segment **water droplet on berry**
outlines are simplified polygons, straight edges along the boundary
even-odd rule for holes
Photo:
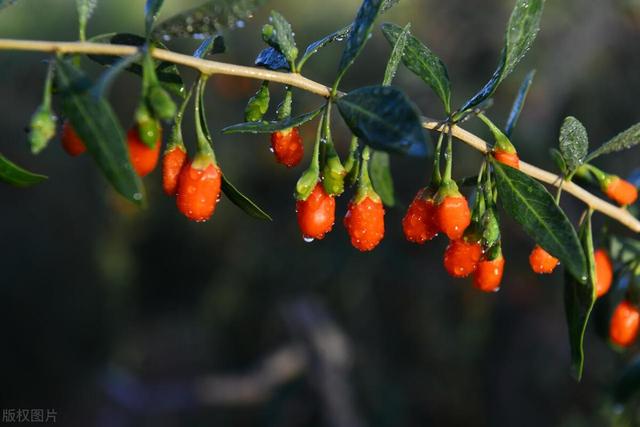
[[[315,239],[313,237],[307,236],[306,235],[304,236],[303,237],[304,242],[309,243],[313,242]]]

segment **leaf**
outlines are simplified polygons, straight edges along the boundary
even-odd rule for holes
[[[282,53],[281,53],[276,49],[272,47],[267,47],[261,51],[255,61],[255,65],[264,67],[271,70],[278,71],[282,70],[285,71],[290,71],[291,67],[289,63]]]
[[[568,170],[566,162],[563,156],[560,152],[560,151],[554,148],[550,148],[550,154],[552,158],[557,167],[563,175],[568,175]]]
[[[574,117],[570,116],[565,118],[560,130],[559,143],[560,151],[569,169],[570,173],[579,167],[583,162],[588,152],[588,140],[587,131],[580,121]]]
[[[72,65],[67,61],[59,59],[56,65],[56,78],[61,97],[64,115],[69,119],[74,129],[84,143],[105,176],[120,194],[137,204],[142,204],[144,191],[141,180],[134,171],[130,162],[128,151],[125,145],[125,134],[108,102],[103,98],[92,95],[89,90],[91,83],[83,72]]]
[[[410,33],[411,24],[409,22],[402,30],[396,38],[386,67],[382,85],[385,86],[389,86],[397,73],[397,69],[401,60],[405,54],[405,47],[407,43],[407,37]]]
[[[278,47],[278,49],[292,66],[293,69],[295,59],[297,58],[298,52],[295,42],[292,29],[290,24],[281,14],[276,11],[272,11],[270,17],[270,21],[275,31],[275,41]]]
[[[592,211],[588,211],[580,228],[580,238],[583,250],[586,255],[589,279],[582,283],[569,274],[565,274],[564,300],[571,352],[571,368],[573,375],[579,382],[582,376],[584,364],[584,356],[583,341],[588,321],[596,299],[596,275],[591,221]]]
[[[97,0],[76,0],[76,7],[78,15],[78,20],[81,34],[84,38],[84,36],[86,25],[94,11],[97,5]],[[0,9],[2,5],[0,2]]]
[[[371,29],[380,11],[384,0],[364,0],[361,5],[354,21],[352,25],[352,29],[349,33],[345,48],[342,54],[338,70],[338,81],[343,76],[346,71],[352,64],[363,48],[371,33]]]
[[[395,205],[394,187],[392,175],[390,169],[390,163],[389,154],[381,151],[373,150],[371,156],[369,167],[369,174],[374,188],[386,206],[391,207]]]
[[[405,66],[430,86],[442,101],[447,113],[450,113],[450,83],[446,67],[439,57],[433,54],[425,45],[412,35],[409,35],[402,59]],[[386,23],[382,27],[383,33],[390,43],[395,44],[403,30],[398,25]]]
[[[399,0],[384,0],[384,2],[382,6],[381,11],[383,13],[387,11],[397,4],[398,2],[399,4]]]
[[[223,53],[225,52],[226,48],[223,37],[219,35],[208,37],[207,36],[196,50],[193,55],[194,57],[202,59],[206,58],[209,55]]]
[[[225,29],[243,28],[246,20],[252,18],[256,11],[266,0],[210,0],[206,3],[169,18],[161,23],[154,32],[154,36],[167,40],[173,37],[180,37],[203,38],[217,33]]]
[[[222,133],[226,134],[247,133],[251,133],[255,134],[260,133],[271,133],[280,130],[287,129],[293,127],[297,127],[315,118],[320,112],[324,110],[324,106],[320,108],[308,113],[295,117],[290,117],[284,120],[266,122],[268,121],[249,122],[241,123],[229,126],[222,129]]]
[[[587,156],[586,161],[590,161],[601,155],[617,152],[631,148],[639,144],[640,142],[640,123],[637,123],[626,130],[620,133],[605,143],[593,152]]]
[[[262,220],[272,221],[272,217],[268,214],[252,201],[234,187],[223,173],[222,190],[226,196],[230,199],[230,201],[250,216]]]
[[[624,404],[628,402],[640,389],[640,357],[636,357],[631,363],[627,365],[621,375],[614,384],[613,391],[613,398],[615,403]]]
[[[0,155],[0,181],[4,182],[11,185],[19,187],[26,187],[37,184],[47,179],[46,176],[30,172],[12,162],[1,154]]]
[[[479,91],[460,108],[460,111],[466,111],[476,106],[486,99],[492,96],[500,83],[512,72],[515,67],[528,51],[536,37],[539,30],[539,25],[545,0],[517,0],[508,23],[505,36],[505,40],[498,66],[491,78]]]
[[[160,10],[165,0],[146,0],[145,7],[145,28],[146,34],[150,34],[153,26],[157,19]]]
[[[331,43],[335,41],[342,41],[348,36],[352,29],[352,25],[349,25],[335,32],[330,34],[315,42],[310,44],[306,49],[303,55],[298,64],[298,69],[301,69],[304,64],[311,57],[315,54],[321,49]]]
[[[393,151],[416,156],[426,156],[429,150],[421,120],[421,114],[415,105],[399,89],[388,86],[371,86],[357,89],[339,98],[336,103],[343,118],[353,133],[373,148],[386,151]]]
[[[536,72],[536,70],[531,70],[525,77],[518,91],[518,93],[515,99],[505,126],[505,134],[510,137],[514,129],[523,107],[531,85]]]
[[[184,98],[186,94],[185,86],[178,68],[175,64],[165,61],[161,61],[156,67],[156,74],[162,87],[176,95]],[[110,34],[103,36],[93,38],[93,41],[99,42],[108,37],[110,44],[119,44],[135,46],[143,46],[146,42],[145,38],[134,34],[124,33],[119,33],[114,35]],[[115,56],[99,55],[89,54],[88,57],[92,60],[102,65],[109,66],[119,61],[123,57]],[[126,68],[127,71],[137,75],[142,76],[143,72],[141,61],[138,61]],[[167,47],[158,42],[153,43],[163,49]]]
[[[562,210],[556,205],[553,197],[541,184],[519,170],[501,164],[491,158],[498,189],[499,200],[506,211],[523,227],[524,231],[544,249],[560,260],[572,275],[582,282],[586,281],[588,275],[586,261],[577,235],[572,225]]]

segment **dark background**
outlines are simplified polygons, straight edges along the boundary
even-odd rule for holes
[[[431,171],[427,161],[393,156],[392,161],[399,206],[386,212],[386,238],[374,252],[362,254],[351,247],[341,221],[349,194],[339,199],[335,229],[322,242],[304,243],[297,229],[292,191],[303,166],[290,170],[274,163],[266,136],[222,136],[220,128],[242,120],[243,105],[260,83],[221,76],[211,79],[207,100],[218,159],[226,174],[275,218],[271,224],[250,219],[223,197],[210,223],[189,223],[161,191],[159,171],[145,178],[150,208],[140,211],[114,194],[87,155],[70,159],[56,140],[37,158],[29,154],[24,129],[39,102],[45,70],[43,53],[0,52],[0,151],[14,161],[51,177],[47,182],[26,190],[0,185],[0,408],[56,408],[59,425],[160,426],[602,426],[613,422],[608,389],[634,351],[618,355],[597,335],[593,322],[586,338],[586,373],[580,385],[569,376],[569,351],[562,299],[562,273],[538,278],[528,268],[527,255],[534,243],[507,218],[503,220],[504,249],[507,265],[501,292],[489,295],[474,290],[469,280],[453,280],[445,274],[441,262],[445,238],[418,247],[403,240],[400,222],[406,206]],[[633,0],[567,0],[548,2],[535,48],[497,92],[489,117],[503,124],[520,82],[530,68],[538,72],[513,140],[524,160],[552,169],[547,149],[556,145],[559,124],[569,114],[584,122],[594,147],[639,120],[640,2]],[[452,80],[454,105],[459,105],[489,78],[497,60],[512,0],[464,1],[403,0],[380,21],[412,22],[414,32],[445,60]],[[278,9],[292,22],[300,48],[349,22],[358,8],[358,0],[290,1],[270,1],[245,27],[226,35],[228,52],[216,59],[249,65],[262,47],[259,33],[270,8]],[[71,40],[76,37],[75,1],[67,0],[24,0],[0,12],[0,37]],[[142,32],[143,1],[102,0],[89,27],[89,35],[115,31]],[[343,90],[380,82],[390,48],[377,27],[374,36],[343,83]],[[139,79],[126,75],[112,89],[111,100],[125,127],[129,126],[139,92]],[[442,117],[436,97],[414,76],[402,69],[396,81],[428,116]],[[309,62],[304,73],[319,82],[332,82],[342,45],[329,47]],[[637,151],[603,157],[597,165],[625,176],[639,163]],[[457,143],[455,176],[474,175],[481,156]],[[317,97],[296,93],[296,112],[308,111],[321,103]],[[343,155],[350,138],[336,116],[336,138]],[[566,196],[562,204],[576,221],[583,206]],[[164,18],[194,3],[167,0]],[[308,124],[303,131],[309,155],[315,128]],[[177,41],[170,46],[189,53],[198,43]],[[487,138],[489,134],[473,120],[465,126]],[[194,142],[190,116],[184,131],[191,148]],[[185,78],[191,82],[195,73],[184,69]],[[276,105],[281,91],[271,92]],[[101,70],[87,61],[90,70]]]

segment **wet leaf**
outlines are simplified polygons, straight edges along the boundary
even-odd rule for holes
[[[374,189],[378,194],[386,206],[391,207],[395,205],[394,187],[393,180],[390,168],[390,163],[389,154],[385,152],[374,150],[372,150],[371,158],[369,164],[369,173]]]
[[[226,49],[223,36],[218,35],[209,37],[205,38],[200,45],[193,54],[194,57],[202,59],[206,58],[209,55],[224,53]]]
[[[277,48],[291,65],[293,65],[298,55],[298,50],[295,42],[291,25],[281,14],[276,11],[272,11],[270,17],[270,21],[275,31],[274,38]]]
[[[223,175],[222,190],[226,196],[230,199],[231,202],[242,210],[248,215],[254,218],[262,220],[272,221],[272,217],[263,210],[256,204],[235,188],[227,178],[226,175]]]
[[[318,114],[324,110],[324,106],[320,108],[308,113],[295,117],[290,117],[286,119],[278,121],[266,121],[250,122],[240,123],[226,127],[221,131],[225,134],[246,133],[271,133],[280,130],[287,129],[293,127],[297,127],[315,118]]]
[[[637,123],[614,137],[605,143],[593,152],[587,156],[587,161],[590,161],[601,155],[620,151],[628,149],[640,144],[640,123]]]
[[[410,34],[411,23],[409,23],[400,32],[393,43],[393,48],[386,66],[385,72],[382,85],[386,86],[390,85],[396,74],[400,62],[405,54],[405,49],[407,42],[407,38]]]
[[[528,93],[534,77],[536,72],[535,70],[531,70],[525,77],[519,89],[515,100],[513,104],[505,126],[505,133],[508,137],[511,136],[521,112]]]
[[[255,65],[264,67],[271,70],[278,71],[290,71],[291,67],[289,63],[282,53],[281,53],[276,49],[272,47],[267,47],[261,51],[255,61]]]
[[[4,182],[11,185],[19,187],[26,187],[37,184],[47,179],[46,176],[30,172],[27,170],[17,165],[9,160],[0,153],[0,181]]]
[[[560,130],[559,143],[560,151],[570,172],[570,173],[579,167],[583,162],[588,152],[588,136],[585,128],[580,121],[574,117],[570,116],[564,119]]]
[[[147,0],[145,4],[145,30],[147,34],[149,34],[154,24],[157,19],[159,12],[165,0]]]
[[[84,35],[87,23],[91,17],[97,5],[97,0],[76,0],[76,7],[78,15],[78,20],[81,33]],[[0,0],[0,8],[4,7],[1,0]],[[10,1],[9,4],[14,3]]]
[[[328,35],[317,41],[309,45],[306,49],[303,55],[298,64],[298,68],[301,69],[304,64],[311,57],[315,54],[321,49],[331,43],[335,41],[343,41],[349,34],[351,30],[352,26],[350,25]]]

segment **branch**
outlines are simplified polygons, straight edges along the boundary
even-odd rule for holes
[[[230,75],[260,80],[267,80],[288,85],[328,98],[330,94],[331,88],[304,77],[296,73],[287,73],[202,59],[162,49],[154,49],[152,55],[157,59],[193,68],[206,75],[219,74]],[[520,170],[524,173],[542,182],[558,187],[562,186],[563,190],[586,204],[593,209],[616,220],[636,233],[640,233],[640,221],[632,215],[626,209],[620,208],[597,197],[572,182],[566,181],[560,176],[521,161]],[[139,49],[134,46],[81,42],[33,41],[9,39],[0,39],[0,50],[35,51],[58,53],[78,53],[123,56],[135,54]],[[489,148],[487,142],[473,134],[457,126],[453,126],[452,131],[454,136],[473,148],[487,154]],[[431,130],[436,130],[439,122],[425,117],[424,127]]]

